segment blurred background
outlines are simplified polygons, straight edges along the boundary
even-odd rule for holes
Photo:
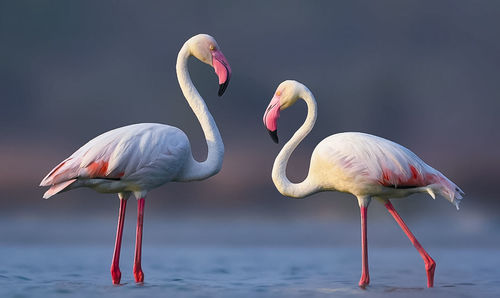
[[[227,150],[221,173],[207,180],[193,183],[171,183],[150,192],[146,201],[143,264],[149,285],[150,296],[190,297],[190,293],[219,297],[223,288],[228,297],[283,296],[320,296],[335,293],[359,295],[356,281],[359,276],[359,209],[353,196],[340,193],[320,193],[303,200],[288,199],[279,194],[271,180],[271,166],[280,149],[306,118],[305,104],[300,102],[281,114],[279,126],[281,144],[274,144],[263,126],[261,118],[278,84],[288,78],[305,83],[316,96],[319,111],[315,128],[293,154],[288,165],[288,175],[294,183],[305,179],[314,145],[336,132],[357,131],[378,135],[406,146],[461,187],[466,193],[459,212],[445,200],[418,194],[393,204],[438,264],[436,291],[425,292],[428,297],[498,296],[500,289],[498,174],[500,166],[498,120],[500,108],[500,1],[194,1],[0,1],[0,297],[51,296],[63,293],[80,293],[80,297],[120,297],[134,286],[131,275],[136,209],[134,199],[129,202],[122,250],[123,281],[130,283],[121,289],[110,287],[109,268],[119,203],[116,195],[99,194],[89,189],[74,190],[43,201],[40,180],[55,166],[96,135],[121,126],[143,122],[160,122],[180,127],[189,136],[196,159],[204,160],[207,150],[202,130],[179,89],[175,71],[176,56],[183,43],[194,34],[207,33],[215,37],[234,71],[230,85],[222,98],[217,98],[218,82],[212,68],[191,58],[189,65],[191,76],[217,122]],[[374,201],[369,212],[370,254],[374,286],[370,292],[397,297],[401,291],[390,285],[409,286],[401,296],[420,297],[425,283],[422,261],[383,206]]]
[[[295,79],[307,85],[316,96],[319,107],[318,119],[314,129],[292,156],[288,168],[289,179],[298,183],[306,176],[311,153],[316,144],[328,135],[346,131],[361,131],[384,137],[406,146],[461,187],[467,193],[459,213],[446,200],[417,195],[395,203],[403,217],[433,227],[439,222],[441,231],[457,231],[457,241],[470,242],[463,232],[473,238],[499,224],[498,171],[500,164],[498,122],[500,83],[500,2],[432,1],[358,1],[336,2],[269,1],[264,3],[248,1],[85,1],[1,1],[0,6],[0,158],[0,214],[11,223],[2,229],[9,239],[17,239],[12,227],[25,225],[28,236],[37,238],[32,227],[47,225],[61,218],[76,223],[102,219],[111,223],[107,228],[112,235],[119,205],[115,195],[103,195],[87,189],[74,190],[43,201],[39,182],[53,167],[93,137],[114,128],[140,122],[158,122],[177,126],[188,134],[197,160],[205,159],[206,145],[201,128],[182,95],[175,74],[176,56],[183,43],[196,33],[209,33],[217,39],[233,70],[230,86],[222,98],[217,98],[218,83],[212,68],[193,59],[189,63],[191,76],[217,122],[226,146],[226,153],[222,172],[206,181],[191,183],[172,183],[150,192],[146,205],[146,219],[175,220],[202,220],[225,223],[241,221],[245,227],[260,222],[359,222],[358,206],[352,196],[339,193],[321,193],[304,200],[286,199],[278,193],[271,181],[272,164],[283,143],[277,145],[272,142],[262,124],[262,115],[277,85],[285,79]],[[300,102],[282,114],[279,125],[281,141],[287,140],[306,118],[305,104]],[[380,204],[371,204],[370,217],[393,227],[392,220]],[[135,209],[129,206],[129,224],[134,225]]]

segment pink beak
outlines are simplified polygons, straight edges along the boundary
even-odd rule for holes
[[[272,99],[263,117],[263,120],[264,124],[268,131],[271,137],[275,143],[278,143],[277,128],[277,122],[279,118],[280,114],[280,106],[281,108],[279,96],[275,95]]]
[[[229,83],[231,75],[231,69],[227,60],[221,51],[217,50],[212,52],[212,59],[213,57],[212,63],[215,71],[219,79],[219,87],[218,96],[222,96],[226,89]]]

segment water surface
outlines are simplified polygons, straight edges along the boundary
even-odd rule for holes
[[[497,297],[500,293],[500,260],[497,247],[478,247],[462,245],[458,248],[452,244],[426,247],[437,262],[435,288],[427,289],[423,262],[414,248],[401,235],[401,242],[389,243],[375,240],[384,235],[375,231],[368,235],[375,239],[369,248],[371,284],[365,291],[356,287],[360,276],[360,248],[357,241],[359,227],[347,225],[332,233],[331,238],[352,239],[351,233],[356,236],[356,241],[330,242],[322,230],[327,224],[303,224],[308,228],[295,234],[291,228],[304,225],[275,222],[261,223],[234,225],[207,222],[202,225],[183,223],[167,225],[161,221],[148,223],[144,241],[143,266],[146,282],[140,286],[134,283],[132,274],[133,248],[133,223],[129,225],[124,239],[121,262],[122,286],[112,286],[109,271],[113,245],[114,221],[110,220],[88,224],[54,221],[45,223],[48,229],[41,229],[32,222],[9,229],[4,225],[1,231],[7,240],[0,247],[1,264],[0,271],[0,297],[163,297],[370,297]],[[23,238],[30,228],[40,230],[28,240]],[[204,229],[211,230],[212,234],[202,236]],[[8,234],[13,228],[18,232]]]

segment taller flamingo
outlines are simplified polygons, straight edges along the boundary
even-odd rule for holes
[[[58,193],[80,187],[88,187],[103,193],[118,193],[120,204],[117,232],[111,270],[112,284],[119,284],[121,279],[119,263],[123,226],[127,200],[133,193],[138,201],[138,214],[136,236],[135,259],[133,271],[136,282],[144,282],[144,275],[141,266],[143,219],[145,198],[148,191],[171,181],[193,181],[205,179],[218,173],[222,166],[224,147],[218,128],[205,103],[193,84],[187,69],[188,58],[192,56],[213,67],[219,79],[220,88],[217,95],[221,96],[227,88],[232,70],[214,38],[205,34],[199,34],[186,41],[179,52],[176,67],[179,84],[186,99],[200,123],[205,136],[208,148],[208,154],[205,161],[199,162],[193,158],[188,138],[183,131],[175,127],[163,124],[145,123],[131,125],[115,129],[102,134],[91,140],[58,165],[41,181],[40,186],[51,186],[43,196],[46,199]]]
[[[363,288],[369,284],[367,241],[367,209],[372,197],[383,203],[421,255],[425,263],[428,287],[433,287],[435,262],[423,248],[398,214],[388,198],[401,198],[416,193],[428,193],[433,199],[437,193],[458,207],[464,193],[457,186],[438,171],[428,165],[412,152],[404,147],[391,141],[372,135],[354,132],[339,133],[327,137],[317,145],[312,154],[308,175],[302,183],[291,183],[286,176],[286,166],[293,151],[312,129],[316,120],[317,106],[314,96],[308,88],[299,82],[288,80],[279,85],[262,119],[273,140],[277,143],[277,122],[281,111],[292,105],[300,98],[306,102],[308,110],[306,120],[285,145],[275,160],[272,171],[272,179],[279,192],[286,196],[300,198],[322,191],[337,191],[350,193],[357,197],[361,213],[362,255],[362,272],[359,286]]]

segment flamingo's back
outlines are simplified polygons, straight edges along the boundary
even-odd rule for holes
[[[313,154],[311,167],[322,168],[325,173],[325,167],[331,167],[335,175],[334,179],[339,179],[345,182],[340,187],[352,188],[339,190],[357,193],[351,189],[361,185],[366,186],[381,186],[394,189],[421,189],[426,191],[434,197],[434,192],[441,195],[454,204],[458,208],[463,193],[460,188],[438,171],[428,165],[408,149],[398,144],[380,137],[362,133],[354,133],[350,132],[336,134],[326,138],[318,144]]]
[[[52,186],[44,195],[44,199],[66,189],[76,181],[86,181],[98,179],[104,182],[123,181],[121,188],[126,184],[133,185],[134,190],[147,190],[158,186],[175,178],[182,167],[190,151],[189,142],[186,135],[179,129],[168,125],[147,123],[142,123],[118,128],[102,134],[91,140],[54,168],[41,182],[40,186]],[[109,190],[116,193],[121,190]],[[89,186],[84,183],[78,186]]]

